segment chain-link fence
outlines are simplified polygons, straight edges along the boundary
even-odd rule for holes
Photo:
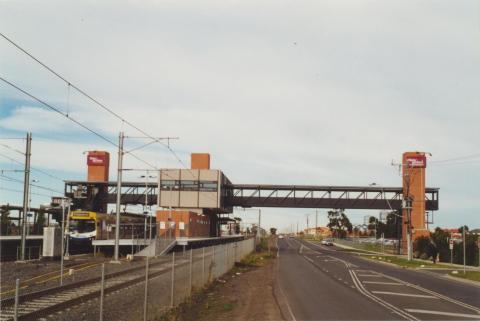
[[[362,250],[369,251],[391,254],[398,254],[399,250],[399,244],[397,240],[380,239],[372,238],[347,238],[343,239],[337,238],[333,240],[338,244],[343,245]]]
[[[254,250],[254,238],[246,240],[201,248],[178,251],[167,255],[147,258],[115,264],[102,261],[90,266],[86,263],[83,270],[66,267],[63,277],[63,285],[50,286],[32,291],[28,291],[29,280],[19,280],[13,283],[11,295],[1,300],[0,320],[16,320],[45,318],[49,320],[126,320],[154,320],[170,309],[187,300],[193,293],[214,280],[219,279],[239,261]]]

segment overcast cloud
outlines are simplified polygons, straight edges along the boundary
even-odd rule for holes
[[[480,5],[478,1],[129,1],[4,1],[0,3],[0,30],[93,96],[155,136],[181,136],[173,145],[184,162],[189,165],[189,152],[211,152],[213,167],[222,169],[234,183],[258,183],[340,185],[366,185],[373,182],[387,186],[401,186],[401,179],[390,163],[399,160],[403,152],[414,149],[433,153],[427,173],[427,185],[440,187],[440,210],[435,217],[435,225],[457,227],[464,223],[478,227],[480,158],[471,158],[463,162],[438,164],[433,161],[480,153],[480,28]],[[115,163],[116,149],[0,82],[0,129],[3,136],[18,136],[30,129],[34,135],[32,164],[68,179],[85,177],[84,150],[105,148],[111,152]],[[139,135],[75,93],[5,41],[0,38],[0,75],[98,130],[114,141],[122,128],[130,135]],[[305,222],[305,214],[313,210],[282,210],[264,209],[265,225],[284,228],[297,221]],[[178,162],[158,145],[138,154],[158,166],[179,166]],[[20,203],[20,194],[1,190],[0,202]],[[361,222],[365,211],[351,211],[353,221]],[[0,153],[17,159],[20,155],[1,147]],[[0,168],[15,168],[6,158],[1,158]],[[0,187],[22,188],[2,180]],[[45,178],[44,182],[61,189],[61,184]],[[129,166],[143,166],[129,158]],[[23,142],[8,142],[21,149]],[[37,197],[34,202],[45,202],[45,198]]]

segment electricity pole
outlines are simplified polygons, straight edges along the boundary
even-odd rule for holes
[[[462,229],[463,243],[463,274],[466,274],[466,226],[464,225]]]
[[[318,209],[316,209],[315,214],[316,215],[315,218],[315,238],[317,238],[318,222]]]
[[[258,223],[257,236],[260,241],[261,236],[260,232],[261,216],[261,209],[258,209]]]
[[[119,248],[120,226],[120,221],[121,199],[122,173],[122,169],[123,157],[124,153],[123,149],[124,133],[120,131],[119,138],[118,160],[117,177],[117,187],[116,210],[116,221],[115,232],[114,259],[111,263],[119,263]]]
[[[307,229],[306,233],[308,236],[309,232],[309,216],[308,213],[306,217]]]
[[[414,260],[413,259],[413,252],[412,235],[411,222],[411,218],[412,202],[410,198],[405,199],[407,214],[407,253],[408,261]]]
[[[25,166],[24,173],[24,184],[23,207],[22,224],[21,245],[20,256],[19,261],[25,261],[26,234],[27,230],[26,229],[26,221],[29,202],[30,173],[31,144],[32,137],[32,133],[27,133],[26,140]]]

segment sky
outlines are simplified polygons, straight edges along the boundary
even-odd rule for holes
[[[180,137],[170,143],[182,163],[165,148],[157,144],[139,151],[137,155],[158,167],[188,167],[190,152],[210,152],[213,168],[222,169],[233,183],[335,185],[365,186],[373,182],[382,186],[401,186],[401,177],[392,162],[399,162],[404,151],[428,151],[427,186],[440,188],[440,210],[434,213],[434,226],[457,227],[464,224],[479,228],[480,169],[480,3],[474,0],[442,1],[363,1],[280,1],[22,1],[0,0],[0,32],[19,44],[71,82],[137,126],[156,137]],[[13,149],[24,150],[25,140],[4,139],[23,137],[27,131],[32,131],[32,179],[38,180],[37,184],[60,192],[64,189],[61,179],[86,179],[85,150],[108,150],[112,156],[111,163],[116,164],[116,148],[4,83],[0,82],[0,203],[22,204],[21,188],[22,173],[13,171],[22,168],[22,155]],[[115,143],[121,130],[130,136],[140,136],[137,131],[113,117],[47,71],[0,37],[0,76],[94,129]],[[304,228],[307,216],[314,222],[315,209],[279,209],[263,208],[261,225],[287,230],[298,223]],[[54,191],[33,187],[32,206],[48,202]],[[364,215],[378,215],[375,211],[346,211],[353,223],[362,223]],[[257,221],[257,212],[238,209],[235,214],[248,222]],[[145,168],[144,164],[127,156],[124,167]],[[139,139],[126,139],[127,147],[134,148],[142,143]],[[138,172],[125,172],[125,179],[140,180]],[[326,225],[326,209],[320,209],[319,225]],[[110,169],[110,179],[115,179],[116,165]]]

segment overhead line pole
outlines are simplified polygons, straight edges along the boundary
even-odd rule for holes
[[[20,262],[25,260],[26,235],[26,220],[29,202],[30,173],[31,144],[32,134],[29,132],[26,137],[26,148],[25,159],[24,182],[24,188],[23,203],[22,226],[21,245],[20,258]]]
[[[119,263],[119,248],[120,226],[120,221],[121,199],[122,173],[123,159],[124,152],[123,149],[124,133],[120,132],[119,136],[119,140],[117,175],[117,187],[116,210],[116,219],[115,234],[114,259],[111,263]]]

